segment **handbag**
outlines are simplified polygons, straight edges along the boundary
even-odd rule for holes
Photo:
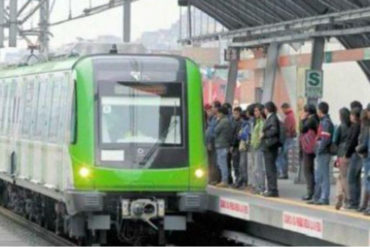
[[[314,132],[311,128],[309,131],[302,135],[301,134],[300,140],[301,146],[304,153],[309,154],[313,154],[315,153],[316,135],[315,130]]]

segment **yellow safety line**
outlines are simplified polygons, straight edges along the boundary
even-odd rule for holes
[[[326,206],[324,205],[312,205],[287,199],[271,197],[267,198],[263,196],[250,193],[250,192],[231,189],[229,188],[221,188],[214,186],[209,185],[208,187],[210,187],[217,190],[224,190],[243,195],[247,195],[255,198],[262,199],[269,201],[273,201],[292,205],[303,207],[320,211],[326,211],[326,212],[342,214],[343,215],[357,218],[370,221],[370,216],[366,216],[359,213],[337,210],[331,205]]]

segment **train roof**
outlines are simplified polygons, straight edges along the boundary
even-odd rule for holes
[[[20,76],[35,74],[49,72],[63,71],[72,70],[78,62],[87,58],[107,56],[115,56],[119,55],[124,56],[146,56],[153,57],[151,56],[166,57],[170,57],[180,59],[184,59],[189,60],[196,64],[195,62],[188,58],[180,56],[175,55],[159,54],[119,54],[115,55],[109,54],[96,54],[92,55],[88,55],[86,56],[69,58],[65,60],[59,60],[51,61],[43,63],[38,63],[33,65],[8,68],[0,69],[0,78],[6,78]]]
[[[51,72],[60,71],[71,70],[76,62],[80,58],[70,58],[66,60],[53,61],[26,66],[24,66],[9,68],[0,69],[0,78],[4,78],[18,76],[26,75],[31,74],[35,74],[45,72]]]

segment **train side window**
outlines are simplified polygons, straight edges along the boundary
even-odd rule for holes
[[[46,140],[49,141],[49,137],[48,139],[49,133],[49,128],[51,119],[51,115],[53,96],[53,90],[55,82],[51,76],[49,76],[48,79],[47,86],[45,111],[45,115],[43,121],[42,132],[42,136],[45,137]]]
[[[32,116],[32,106],[34,98],[34,82],[33,80],[25,79],[25,81],[22,92],[23,102],[23,109],[22,130],[22,136],[25,137],[29,135],[30,131]]]
[[[3,109],[3,120],[1,128],[1,132],[5,135],[7,135],[7,129],[8,121],[7,121],[9,113],[9,95],[10,87],[7,81],[5,81],[4,90],[4,98],[3,105],[1,106]]]
[[[9,136],[12,135],[13,130],[14,126],[16,110],[16,95],[17,81],[16,79],[12,79],[10,85],[9,101],[8,112],[9,110],[8,116],[8,120],[7,118],[8,123],[6,131]]]
[[[72,144],[76,144],[77,142],[77,98],[76,85],[76,81],[75,79],[73,83],[72,102],[71,114],[70,131],[70,143]]]
[[[61,116],[61,78],[59,77],[54,77],[54,83],[52,95],[53,95],[51,110],[50,122],[49,129],[49,139],[53,142],[58,142],[58,126]]]
[[[32,105],[30,126],[29,135],[32,140],[36,135],[35,136],[36,128],[36,124],[38,113],[38,106],[40,94],[40,86],[41,84],[39,80],[39,77],[37,77],[32,80],[34,80],[33,95]]]
[[[38,139],[42,139],[43,135],[43,132],[45,128],[45,122],[47,118],[47,103],[48,97],[47,98],[48,90],[48,82],[43,78],[42,77],[40,84],[39,95],[38,100],[37,115],[36,126],[35,137]]]
[[[60,91],[61,102],[60,107],[60,115],[62,116],[64,116],[59,119],[58,128],[58,140],[62,142],[65,142],[66,125],[65,118],[67,113],[68,107],[69,84],[68,80],[68,76],[63,76],[63,77],[60,83],[61,86]]]

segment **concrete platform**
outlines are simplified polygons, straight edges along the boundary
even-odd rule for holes
[[[299,184],[295,184],[289,180],[279,180],[279,186],[280,198],[267,198],[244,191],[231,189],[223,189],[212,186],[208,186],[209,200],[209,210],[217,213],[282,229],[298,233],[314,238],[341,245],[369,246],[370,242],[370,218],[354,211],[344,210],[335,210],[334,205],[326,206],[320,206],[310,205],[300,200],[305,191],[305,185]],[[331,190],[333,198],[335,191],[333,186]]]

